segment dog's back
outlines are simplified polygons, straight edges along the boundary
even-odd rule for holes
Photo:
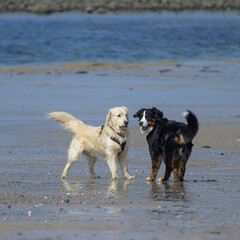
[[[164,118],[157,122],[156,123],[154,128],[150,134],[148,135],[147,139],[151,144],[156,141],[155,145],[162,147],[171,143],[171,141],[173,145],[180,146],[184,145],[192,141],[192,140],[196,135],[197,134],[199,125],[198,126],[198,121],[195,115],[190,111],[187,111],[183,113],[183,116],[187,119],[187,124],[170,120]]]

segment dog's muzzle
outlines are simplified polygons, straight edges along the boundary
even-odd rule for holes
[[[148,128],[148,124],[147,126],[143,126],[143,122],[141,121],[140,120],[139,124],[142,131],[146,131]]]
[[[129,121],[128,123],[128,121],[124,121],[124,125],[121,126],[121,128],[127,128],[128,126]]]

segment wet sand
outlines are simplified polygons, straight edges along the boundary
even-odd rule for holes
[[[180,64],[176,62],[165,62],[143,63],[117,63],[95,62],[79,62],[81,63],[76,63],[57,65],[53,65],[53,64],[47,67],[45,65],[44,67],[40,65],[34,67],[32,66],[22,67],[24,66],[16,67],[11,67],[3,69],[0,69],[0,73],[7,73],[5,74],[12,73],[23,74],[36,73],[40,73],[53,72],[58,73],[73,72],[82,74],[87,73],[82,71],[86,70],[96,71],[111,70],[132,69],[136,68],[157,67],[178,66],[180,66]]]
[[[94,63],[82,64],[43,68],[39,71],[32,71],[33,68],[0,70],[0,94],[1,98],[0,113],[1,138],[0,143],[1,160],[0,165],[0,223],[1,239],[168,239],[239,239],[240,219],[239,203],[240,197],[240,124],[239,120],[240,84],[239,79],[240,69],[238,60],[237,61],[213,62],[137,64],[100,64],[95,68]],[[121,180],[117,182],[110,181],[110,172],[104,159],[100,158],[96,165],[96,173],[102,178],[97,180],[90,179],[87,162],[84,158],[71,168],[68,181],[61,181],[60,176],[64,166],[67,151],[72,135],[61,128],[57,123],[46,118],[45,113],[56,110],[67,111],[87,123],[95,126],[103,124],[109,107],[127,105],[131,116],[142,106],[155,106],[161,109],[169,119],[183,120],[181,113],[188,108],[194,111],[199,118],[200,130],[194,141],[194,148],[188,164],[184,183],[175,183],[171,177],[168,184],[148,183],[145,179],[150,173],[151,165],[146,144],[138,129],[136,119],[130,118],[130,148],[128,156],[129,171],[137,177],[132,181],[125,181],[120,171]],[[163,164],[158,177],[163,174]]]

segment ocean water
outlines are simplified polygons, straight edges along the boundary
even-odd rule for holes
[[[230,59],[240,59],[240,15],[232,12],[228,13],[184,12],[179,14],[166,12],[164,13],[113,14],[99,15],[89,15],[77,13],[64,13],[45,16],[39,16],[28,14],[0,14],[0,66],[5,67],[17,65],[42,64],[53,64],[79,62],[104,61],[105,62],[139,62],[201,60]]]

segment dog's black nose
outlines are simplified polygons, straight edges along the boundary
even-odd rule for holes
[[[143,124],[143,122],[139,122],[139,125],[142,126]]]
[[[124,123],[126,127],[128,125],[128,121],[126,121]]]

